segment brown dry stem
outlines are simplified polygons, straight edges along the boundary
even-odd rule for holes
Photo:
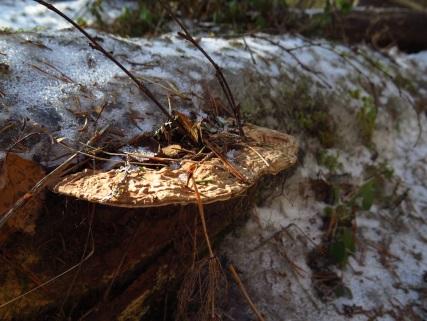
[[[159,1],[174,21],[179,25],[183,32],[178,32],[178,35],[192,44],[201,52],[212,65],[216,72],[216,76],[229,104],[231,111],[234,116],[241,137],[245,136],[241,121],[240,109],[238,103],[237,105],[234,97],[227,81],[223,73],[221,68],[216,63],[213,59],[199,44],[192,36],[183,22],[176,16],[168,5],[164,1]]]
[[[250,297],[239,276],[233,265],[229,264],[229,271],[230,271],[233,278],[238,286],[240,291],[259,321],[265,321],[264,317],[262,315],[257,308]]]

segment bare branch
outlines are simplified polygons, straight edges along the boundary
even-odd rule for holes
[[[192,36],[184,24],[172,11],[168,5],[161,1],[160,2],[171,17],[180,27],[184,32],[178,32],[179,36],[193,44],[207,59],[211,63],[214,68],[216,72],[216,76],[225,95],[228,102],[233,115],[234,115],[240,135],[244,137],[244,133],[241,122],[240,109],[236,103],[234,97],[223,73],[221,69],[211,57],[198,43]]]
[[[91,47],[99,51],[105,55],[109,59],[117,65],[122,71],[126,73],[142,92],[167,116],[170,121],[173,121],[173,117],[161,103],[157,99],[151,91],[126,68],[122,64],[116,60],[113,55],[106,50],[90,35],[81,27],[69,17],[52,5],[42,0],[33,0],[36,2],[44,6],[48,9],[54,12],[63,18],[71,24],[83,34],[91,43]]]

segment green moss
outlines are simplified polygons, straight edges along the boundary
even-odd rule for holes
[[[325,150],[321,150],[317,155],[317,160],[319,165],[326,167],[331,173],[334,173],[341,169],[342,169],[343,165],[339,162],[338,157],[339,159],[339,154],[337,153],[333,155],[329,153]]]
[[[132,10],[128,8],[124,8],[122,13],[113,23],[110,28],[112,32],[124,35],[131,36],[138,36],[149,32],[155,30],[157,25],[161,19],[161,15],[157,14],[163,12],[159,4],[155,4],[150,1],[145,2],[140,2],[139,6],[137,10]]]
[[[335,146],[336,142],[336,126],[334,121],[332,117],[327,110],[316,110],[319,106],[315,105],[311,106],[309,105],[302,109],[303,110],[296,111],[296,120],[301,128],[308,134],[313,137],[317,137],[322,146],[328,148]]]
[[[287,0],[250,0],[246,1],[230,0],[214,0],[209,2],[192,0],[184,1],[170,1],[168,2],[174,12],[178,12],[180,16],[190,19],[200,21],[206,21],[224,24],[233,25],[234,32],[241,32],[245,30],[258,30],[266,28],[273,28],[283,24],[283,16],[287,10]],[[136,9],[124,8],[122,15],[115,20],[111,25],[107,25],[103,19],[103,0],[95,0],[89,7],[90,12],[95,18],[97,27],[123,35],[130,36],[138,36],[149,33],[165,31],[170,18],[158,0],[139,0]]]
[[[356,118],[362,140],[368,147],[372,147],[372,138],[376,125],[377,113],[378,111],[375,105],[374,100],[371,96],[362,97],[363,107],[357,112]]]
[[[293,134],[301,134],[318,139],[322,147],[329,148],[336,146],[339,140],[337,133],[337,125],[334,118],[329,110],[329,103],[333,97],[328,94],[316,88],[310,79],[305,77],[301,77],[295,83],[291,84],[284,80],[275,90],[279,97],[270,98],[271,87],[258,82],[247,87],[247,91],[241,96],[241,109],[246,119],[254,123],[283,130]],[[269,119],[277,122],[276,126],[268,122]],[[268,120],[261,123],[260,120]],[[281,102],[280,106],[277,102]]]
[[[406,77],[400,73],[399,73],[394,77],[394,81],[397,87],[398,86],[401,90],[405,90],[412,94],[417,94],[418,89],[416,84],[413,80]]]
[[[87,21],[82,17],[78,17],[76,20],[76,22],[79,26],[83,27],[87,27],[88,25]]]

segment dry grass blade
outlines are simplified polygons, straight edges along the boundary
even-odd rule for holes
[[[8,124],[4,126],[4,127],[0,129],[0,134],[1,134],[11,128],[15,127],[15,124],[11,123]],[[1,95],[1,89],[0,91],[0,97]]]
[[[244,286],[233,265],[229,265],[229,272],[230,270],[232,276],[239,288],[243,296],[256,316],[259,321],[265,321],[264,317],[261,314],[251,299]]]
[[[254,148],[251,146],[247,144],[244,145],[244,146],[250,149],[265,163],[267,167],[270,166],[270,165],[266,159]]]
[[[221,285],[224,278],[218,258],[214,257],[212,258],[205,258],[196,263],[188,272],[185,276],[178,294],[178,303],[176,317],[177,320],[187,320],[210,321],[217,320],[219,319],[216,308],[216,302],[223,287]]]
[[[34,64],[29,64],[31,67],[35,69],[49,77],[53,79],[61,81],[67,83],[73,83],[75,82],[65,75],[61,73],[60,72],[60,76],[52,74],[48,73],[50,72],[44,70],[40,67]]]
[[[214,145],[215,144],[211,142],[205,138],[204,140],[203,138],[203,143],[221,160],[229,172],[233,175],[240,181],[244,183],[249,183],[248,181],[232,163],[226,159],[226,157],[219,151],[218,147]]]
[[[204,211],[203,203],[202,203],[199,191],[198,190],[196,181],[194,177],[195,176],[191,176],[192,181],[198,206],[199,214],[202,224],[204,235],[208,248],[210,257],[212,258],[215,256],[212,247],[209,237],[207,227]]]
[[[174,118],[147,87],[135,76],[126,68],[110,53],[99,44],[95,38],[88,34],[86,31],[70,18],[54,6],[42,0],[32,0],[42,5],[51,11],[57,14],[70,23],[90,41],[93,48],[99,51],[120,68],[137,86],[156,106],[163,114],[167,116],[169,121],[174,122]],[[178,121],[177,123],[183,130],[186,135],[187,133],[183,127]]]
[[[221,69],[212,58],[199,44],[192,36],[182,21],[173,13],[171,9],[167,4],[162,1],[160,1],[161,4],[168,13],[172,18],[180,27],[184,33],[178,32],[181,37],[194,45],[206,58],[210,62],[214,68],[216,72],[216,76],[224,93],[226,97],[233,115],[234,115],[239,132],[242,137],[244,137],[244,132],[242,126],[239,106],[236,103],[234,97],[226,79]]]
[[[190,306],[194,304],[198,305],[198,309],[195,313],[195,319],[202,321],[211,321],[219,319],[216,309],[216,302],[222,287],[221,283],[226,279],[222,277],[224,274],[219,259],[215,256],[208,233],[204,209],[203,205],[196,183],[195,178],[191,176],[192,181],[197,203],[199,215],[202,225],[204,237],[208,248],[209,257],[195,263],[185,277],[178,295],[177,320],[185,320],[189,319],[189,314]]]

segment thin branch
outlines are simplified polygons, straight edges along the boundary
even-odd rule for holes
[[[245,36],[242,36],[243,41],[245,45],[245,47],[248,51],[250,55],[252,61],[254,65],[256,65],[256,61],[252,50],[249,46],[245,38]]]
[[[275,46],[284,51],[298,64],[301,69],[314,75],[321,83],[327,87],[327,88],[332,89],[333,87],[330,83],[320,76],[321,72],[312,69],[303,63],[298,57],[298,56],[289,49],[278,42],[276,42],[266,37],[258,35],[252,35],[253,38],[255,38],[263,40]]]
[[[167,116],[169,120],[173,122],[173,118],[171,114],[169,114],[167,110],[157,99],[151,91],[126,68],[122,64],[116,60],[113,55],[106,50],[96,41],[94,37],[90,36],[86,31],[70,18],[62,12],[52,5],[42,0],[32,0],[44,6],[48,9],[54,12],[60,16],[71,24],[83,34],[91,43],[91,47],[99,51],[105,55],[109,59],[117,65],[122,71],[126,73],[142,92],[158,107],[161,112]]]
[[[204,210],[203,204],[198,190],[196,181],[193,175],[191,177],[196,198],[200,217],[202,224],[204,236],[206,241],[210,257],[211,258],[215,257],[211,243],[208,233],[207,227]]]
[[[226,79],[221,69],[211,57],[198,43],[191,35],[187,28],[184,24],[172,11],[168,5],[161,1],[160,2],[165,9],[174,21],[179,25],[183,32],[178,32],[179,36],[193,44],[207,59],[211,63],[214,68],[216,72],[216,76],[222,88],[230,106],[230,108],[235,118],[240,135],[244,137],[244,133],[241,122],[240,109],[236,103],[234,97]]]
[[[204,145],[212,151],[220,160],[228,171],[234,176],[241,182],[248,184],[249,184],[249,182],[245,176],[223,155],[222,154],[217,146],[212,142],[211,142],[206,138],[204,138],[203,141]]]
[[[71,24],[80,32],[91,42],[90,46],[94,49],[99,51],[105,55],[109,59],[119,67],[137,86],[158,108],[163,114],[167,116],[168,120],[172,123],[176,123],[187,137],[192,141],[197,144],[198,142],[194,140],[190,133],[186,130],[185,126],[181,123],[179,119],[175,122],[173,115],[169,113],[167,109],[163,106],[150,90],[135,76],[126,68],[110,53],[106,50],[90,35],[81,27],[69,17],[52,5],[42,0],[32,0],[44,6],[48,9],[52,11],[60,16]]]
[[[265,319],[261,314],[251,299],[239,276],[238,275],[233,265],[229,265],[229,272],[230,270],[232,276],[239,288],[243,296],[256,316],[258,320],[259,321],[265,321]]]

